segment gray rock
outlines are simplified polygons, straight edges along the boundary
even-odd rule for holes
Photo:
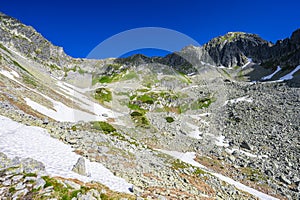
[[[67,180],[65,180],[64,183],[72,188],[76,190],[78,190],[82,187],[80,185],[74,182]]]
[[[17,175],[12,177],[12,180],[15,184],[15,182],[19,182],[23,177],[23,175]]]
[[[25,188],[25,185],[21,182],[19,183],[15,186],[16,191],[17,190],[20,190]]]
[[[235,157],[231,155],[231,156],[228,157],[231,162],[234,163],[236,159]]]
[[[253,150],[252,146],[247,142],[245,141],[243,141],[240,146],[242,148],[249,150]]]
[[[3,168],[5,168],[10,165],[11,161],[4,153],[0,152],[0,169]]]
[[[20,190],[13,194],[15,195],[12,196],[13,198],[14,199],[18,198],[22,199],[19,197],[22,197],[26,195],[29,191],[26,187],[25,189]]]
[[[28,176],[26,178],[25,176],[24,182],[27,182],[32,181],[36,182],[37,178],[36,177],[32,177]]]
[[[9,180],[6,180],[1,184],[5,186],[10,186],[12,183],[11,179],[7,179]]]
[[[44,187],[46,183],[46,181],[42,178],[38,178],[36,181],[36,186],[35,184],[34,189],[44,188]]]
[[[280,177],[280,180],[284,183],[288,185],[292,184],[291,183],[291,181],[286,177],[282,174]]]
[[[104,113],[101,115],[104,117],[108,117],[108,114]]]
[[[47,119],[46,117],[43,121],[43,125],[48,125],[49,123],[48,117]]]
[[[85,159],[82,157],[80,157],[77,161],[77,162],[73,167],[72,171],[73,171],[81,175],[87,176],[85,175],[87,175],[85,163]]]
[[[45,171],[45,167],[43,163],[30,158],[25,158],[27,159],[22,159],[21,162],[25,173],[36,173],[41,171]]]

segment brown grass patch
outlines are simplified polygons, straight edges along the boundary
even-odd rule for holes
[[[212,159],[205,157],[206,156],[201,157],[197,155],[195,161],[196,161],[205,166],[221,174],[229,177],[234,179],[235,174],[244,174],[247,178],[247,175],[243,172],[247,169],[245,168],[240,168],[234,169],[231,165],[226,163],[222,164],[221,161],[216,158],[212,157]],[[266,194],[271,195],[277,198],[282,199],[286,199],[288,198],[284,197],[279,194],[267,184],[261,184],[256,181],[252,181],[245,179],[241,179],[243,180],[236,180],[247,186],[251,187]]]
[[[181,174],[179,175],[189,181],[189,183],[196,187],[199,190],[204,194],[205,194],[212,197],[216,195],[216,193],[214,189],[202,180],[197,176],[188,176],[184,174]]]

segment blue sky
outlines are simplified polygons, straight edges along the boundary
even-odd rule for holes
[[[196,0],[150,0],[146,1],[140,0],[85,0],[63,1],[61,0],[43,1],[2,0],[0,4],[0,11],[20,20],[24,23],[32,26],[55,45],[62,46],[67,53],[74,57],[86,57],[93,48],[106,39],[120,32],[135,28],[144,27],[161,27],[176,30],[189,36],[202,45],[214,37],[225,34],[230,31],[240,31],[254,33],[258,34],[265,39],[273,42],[290,36],[295,29],[300,28],[300,0],[272,1],[254,0],[250,1],[234,0],[221,1],[215,0],[204,1]],[[142,53],[151,55],[156,54],[163,54],[163,51],[143,51]]]

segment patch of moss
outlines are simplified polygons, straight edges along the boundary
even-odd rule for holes
[[[34,78],[27,75],[24,75],[23,78],[23,82],[26,84],[33,85],[31,86],[37,87],[38,85],[38,84],[34,79]]]
[[[153,104],[156,99],[153,98],[146,94],[144,94],[140,96],[137,96],[137,100],[142,101],[144,103],[149,104]]]
[[[42,178],[44,179],[46,183],[44,187],[45,188],[51,186],[53,187],[54,192],[52,193],[52,197],[59,197],[59,199],[70,200],[74,197],[77,197],[78,193],[83,193],[83,194],[87,192],[87,188],[83,186],[79,189],[81,190],[73,190],[72,188],[68,187],[64,187],[64,185],[60,183],[55,179],[48,176],[43,176]]]
[[[129,97],[130,99],[131,100],[135,99],[137,96],[138,95],[133,95]]]
[[[262,172],[257,169],[255,169],[248,167],[243,167],[245,168],[241,168],[241,172],[246,175],[247,179],[251,181],[257,182],[258,181],[263,181],[261,180],[266,181],[268,179]]]
[[[168,117],[165,118],[168,123],[170,123],[174,122],[174,119],[173,118],[168,116]]]
[[[93,122],[93,128],[97,130],[101,130],[105,133],[108,134],[116,131],[116,130],[113,126],[106,122],[100,121],[97,121]]]
[[[144,93],[149,92],[149,89],[148,88],[145,88],[136,90],[138,92]]]
[[[31,75],[31,73],[17,62],[18,61],[12,60],[13,64],[18,67],[20,68],[24,71]]]
[[[109,76],[105,76],[107,75],[100,77],[98,80],[98,82],[103,83],[111,83],[113,79],[113,77]]]
[[[38,176],[34,173],[25,173],[24,176],[29,177],[35,177]]]
[[[140,106],[129,102],[127,106],[128,106],[129,109],[134,110],[144,111],[145,110],[140,107]]]
[[[77,129],[76,125],[73,125],[71,128],[72,131],[76,131]]]
[[[16,192],[15,186],[14,188],[13,186],[9,188],[9,193],[13,193]]]
[[[137,111],[135,111],[130,114],[133,118],[134,117],[143,116],[143,114]]]
[[[108,195],[107,195],[103,193],[101,193],[100,196],[101,200],[109,200],[109,199]]]
[[[60,67],[56,66],[58,65],[52,64],[49,66],[51,70],[60,70]]]
[[[173,162],[172,163],[172,168],[176,170],[181,169],[187,168],[191,166],[190,165],[186,163],[181,161],[182,160],[177,159]]]
[[[100,103],[109,102],[112,100],[112,94],[110,90],[106,88],[99,88],[95,90],[94,98],[100,102]]]
[[[192,110],[196,110],[204,108],[208,108],[211,104],[212,103],[216,100],[212,98],[202,98],[204,99],[199,99],[191,104],[191,108]]]
[[[83,75],[85,72],[83,69],[79,68],[78,71],[79,74]]]
[[[207,173],[199,168],[196,168],[194,172],[193,173],[197,175],[205,174]]]
[[[133,71],[129,71],[123,75],[120,79],[121,80],[125,80],[138,79],[139,78],[137,74]]]
[[[145,111],[134,111],[130,114],[132,119],[135,122],[136,126],[144,127],[145,128],[149,128],[150,123],[146,117],[145,115]]]

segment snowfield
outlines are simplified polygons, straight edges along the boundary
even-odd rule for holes
[[[241,190],[249,193],[252,195],[257,197],[262,200],[278,200],[277,198],[273,197],[261,192],[254,189],[243,184],[221,174],[209,171],[209,169],[199,163],[194,160],[196,157],[196,153],[194,152],[188,152],[184,153],[175,151],[170,151],[158,149],[156,149],[156,150],[169,155],[184,162],[200,168],[205,171],[210,173],[214,176],[218,178],[223,181],[227,182],[229,184],[233,185],[237,188]]]
[[[83,111],[72,108],[41,93],[37,91],[34,91],[53,103],[54,109],[50,109],[38,103],[27,97],[24,98],[27,104],[33,109],[57,121],[66,122],[91,121],[95,121],[99,120],[104,121],[108,118],[116,118],[122,114],[115,112],[100,105],[88,99],[88,97],[79,92],[79,89],[74,89],[75,86],[71,86],[68,84],[61,82],[57,82],[57,84],[64,93],[58,92],[63,95],[67,98],[70,99],[80,107],[93,113],[88,113]],[[104,114],[108,115],[105,117],[102,115]]]
[[[55,110],[51,109],[48,108],[26,97],[26,98],[23,99],[25,100],[27,105],[28,105],[33,109],[57,121],[66,122],[88,121],[105,120],[105,118],[101,116],[92,115],[92,114],[78,110],[71,108],[60,102],[56,101],[52,99],[47,99],[49,100],[53,103],[54,107]]]
[[[270,79],[277,73],[281,70],[281,67],[279,66],[278,65],[276,70],[274,70],[276,71],[271,74],[267,76],[262,77],[261,80],[269,80]]]
[[[17,156],[21,158],[32,158],[41,162],[44,163],[47,172],[52,176],[58,176],[66,178],[74,178],[84,182],[97,181],[107,186],[111,189],[115,191],[129,193],[129,188],[132,188],[133,186],[121,178],[114,176],[112,172],[101,164],[96,162],[91,162],[85,158],[85,162],[88,176],[83,176],[71,171],[80,156],[73,152],[73,150],[70,146],[65,144],[58,140],[51,137],[46,130],[38,127],[28,126],[18,123],[0,115],[0,152],[5,153],[8,157],[13,158]]]
[[[285,81],[283,80],[288,80],[292,79],[294,74],[299,70],[300,70],[300,65],[298,66],[292,71],[286,75],[280,78],[280,80]]]

